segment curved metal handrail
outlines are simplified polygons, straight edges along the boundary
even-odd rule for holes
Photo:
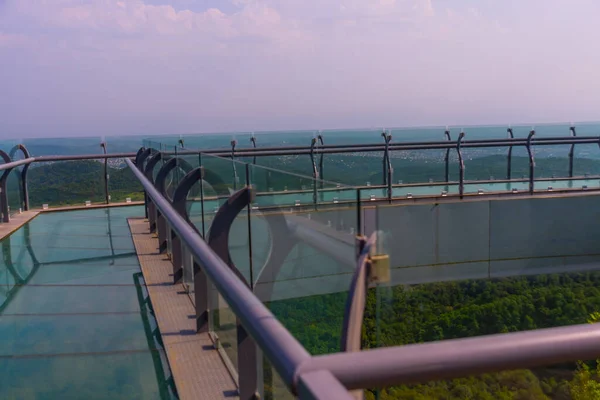
[[[174,157],[165,162],[159,171],[157,175],[156,179],[154,183],[157,188],[162,195],[171,200],[171,196],[168,196],[166,189],[166,179],[169,173],[178,167],[187,173],[193,169],[192,165],[190,164],[184,159],[178,157]]]
[[[26,163],[20,172],[21,188],[21,201],[22,207],[24,211],[29,211],[29,197],[27,181],[28,171],[31,163]],[[11,160],[15,161],[14,156],[18,150],[22,152],[24,159],[30,159],[31,155],[25,145],[21,144],[17,144],[11,149],[9,153]]]
[[[156,165],[163,157],[162,152],[155,152],[150,158],[146,164],[144,169],[144,173],[147,178],[154,184],[154,180],[153,171]]]
[[[368,287],[368,281],[371,265],[369,257],[375,245],[378,233],[374,232],[367,241],[363,236],[359,240],[359,254],[357,262],[357,267],[354,272],[346,304],[342,329],[341,340],[341,351],[346,352],[361,351],[361,334]]]
[[[248,287],[252,287],[253,283],[248,282],[247,280],[235,264],[229,251],[229,234],[233,223],[238,214],[250,204],[251,204],[254,198],[254,190],[249,187],[245,187],[231,195],[227,201],[220,207],[215,216],[209,232],[207,243],[211,249],[215,252]]]

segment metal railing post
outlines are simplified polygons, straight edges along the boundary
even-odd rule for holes
[[[507,158],[507,179],[510,180],[511,178],[511,174],[512,154],[513,146],[509,144],[509,148]],[[513,138],[514,140],[514,136],[512,128],[508,127],[507,130],[508,138],[512,140]]]
[[[445,182],[448,183],[449,181],[449,160],[450,148],[447,148],[446,151],[444,159],[445,163]],[[445,138],[451,143],[451,139],[450,132],[447,128],[444,133]]]
[[[181,283],[183,276],[183,251],[181,242],[178,236],[174,231],[170,229],[171,241],[172,260],[173,272],[173,284]]]
[[[528,153],[529,161],[529,193],[532,194],[534,193],[534,182],[535,162],[533,152],[531,146],[532,139],[535,134],[535,130],[531,130],[528,136],[526,148]]]
[[[573,169],[574,155],[575,143],[571,144],[570,150],[568,155],[569,159],[569,177],[573,177]],[[570,129],[571,135],[572,137],[576,137],[576,130],[574,126],[571,126]]]
[[[4,177],[0,181],[0,211],[2,215],[2,222],[6,223],[10,222],[8,202],[7,189],[7,183]]]
[[[391,204],[393,192],[392,190],[393,172],[393,168],[391,163],[389,146],[392,138],[392,134],[386,134],[385,132],[381,134],[384,138],[385,142],[384,168],[384,175],[386,176],[384,179],[384,185],[387,181],[387,194],[388,200]]]
[[[313,203],[315,210],[317,209],[318,197],[317,181],[319,178],[319,172],[317,168],[314,156],[315,147],[317,143],[317,139],[313,137],[311,141],[311,150],[310,155],[312,167],[313,177]]]
[[[193,265],[194,295],[196,314],[196,331],[200,333],[209,332],[209,319],[211,314],[208,300],[210,295],[209,290],[208,278],[201,267],[195,259],[192,260]]]
[[[108,158],[104,158],[104,185],[105,203],[108,204],[110,202],[108,185],[109,181],[108,166]],[[107,153],[107,146],[106,142],[102,141],[100,145],[103,151],[103,154],[106,155]]]
[[[239,318],[236,318],[237,344],[238,370],[238,382],[240,399],[249,400],[261,398],[258,392],[258,370],[257,345],[242,324]]]
[[[459,135],[457,142],[457,152],[459,160],[459,194],[461,199],[463,198],[464,194],[464,175],[465,167],[464,162],[461,151],[461,145],[465,135],[464,131],[462,131]]]

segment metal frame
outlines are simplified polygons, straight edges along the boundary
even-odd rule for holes
[[[204,279],[197,279],[196,295],[208,296],[208,281],[212,282],[237,317],[247,336],[239,338],[243,341],[252,338],[264,353],[293,393],[308,399],[341,398],[356,398],[346,391],[351,390],[449,378],[516,368],[528,368],[600,356],[600,324],[590,324],[428,343],[342,353],[311,357],[296,340],[274,317],[229,266],[197,233],[132,162],[127,160],[129,166],[142,184],[152,202],[169,223],[175,233],[194,259],[196,276],[203,273]],[[253,398],[256,385],[256,365],[242,361],[239,368],[241,398]],[[365,285],[366,274],[363,267],[354,282],[347,317],[360,312],[360,291]],[[206,329],[209,312],[206,301],[197,302],[197,318],[199,330]],[[350,340],[351,324],[347,324],[346,349],[356,348],[356,339]],[[365,266],[368,246],[364,245],[358,262]],[[351,327],[356,332],[356,322]],[[253,351],[249,344],[246,351]],[[240,208],[231,206],[231,210]]]

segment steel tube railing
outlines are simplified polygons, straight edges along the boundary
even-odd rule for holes
[[[176,212],[172,206],[134,164],[131,160],[126,159],[127,164],[141,184],[155,206],[169,223],[172,230],[177,234],[181,241],[205,272],[230,307],[276,369],[287,385],[293,388],[296,375],[296,369],[310,358],[309,354],[238,277],[233,272],[209,247],[189,224]]]
[[[444,340],[438,342],[381,348],[356,352],[317,356],[300,368],[300,375],[309,371],[328,370],[349,389],[383,387],[411,383],[422,383],[433,380],[448,379],[512,369],[523,369],[555,365],[560,363],[594,359],[600,356],[600,324],[587,324],[512,333],[498,334],[472,338]]]
[[[15,161],[8,163],[0,164],[0,171],[11,169],[22,165],[26,165],[36,161],[36,158],[32,157],[24,159]]]
[[[279,147],[251,148],[240,148],[235,150],[235,157],[273,156],[286,155],[310,155],[311,151],[310,146],[283,146]],[[313,150],[313,154],[334,154],[354,152],[377,152],[385,151],[385,144],[349,144],[347,145],[320,145]],[[126,158],[135,158],[137,153],[133,152],[123,153],[42,156],[36,158],[31,162],[45,162],[79,160]],[[421,150],[452,149],[456,147],[458,141],[442,141],[438,142],[423,142],[389,143],[389,150]],[[600,142],[600,137],[568,136],[570,137],[542,138],[536,138],[531,141],[531,145],[535,146],[581,144],[596,144]],[[514,139],[492,139],[463,141],[461,148],[478,148],[520,146],[527,146],[527,138],[516,138]],[[194,155],[201,152],[205,154],[231,156],[231,149],[186,150],[178,150],[176,155]],[[164,155],[175,154],[175,152],[162,151]]]

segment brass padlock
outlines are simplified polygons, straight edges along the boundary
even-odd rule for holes
[[[372,255],[370,258],[371,267],[370,272],[370,282],[377,284],[386,283],[390,282],[391,278],[390,258],[388,254],[380,254],[376,255]]]

